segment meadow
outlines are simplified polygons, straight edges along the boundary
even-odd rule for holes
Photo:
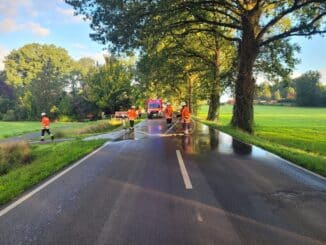
[[[40,122],[30,121],[8,122],[0,121],[0,139],[2,139],[17,136],[24,134],[35,132],[40,132],[41,126]],[[51,123],[51,129],[55,134],[60,132],[60,135],[63,131],[66,134],[70,132],[74,133],[79,130],[85,130],[90,128],[99,127],[107,122],[107,120],[98,120],[100,121],[78,122],[61,122]]]
[[[60,142],[56,142],[45,144],[30,144],[26,141],[12,142],[0,142],[0,205],[6,203],[19,195],[29,188],[55,173],[89,153],[103,144],[107,140],[101,140],[83,141],[82,138],[89,135],[93,135],[98,133],[111,131],[121,126],[121,122],[117,120],[100,120],[98,121],[80,123],[76,122],[70,123],[53,123],[51,126],[56,137],[55,138],[61,137],[70,138],[70,141]],[[40,122],[0,122],[0,126],[7,134],[2,133],[2,137],[17,136],[24,133],[38,131],[40,126]]]
[[[31,161],[27,164],[23,164],[20,166],[13,169],[4,175],[0,175],[0,205],[5,203],[13,199],[34,185],[50,176],[89,153],[103,144],[106,140],[101,140],[85,141],[77,140],[75,141],[71,141],[49,144],[30,146]]]
[[[202,106],[199,111],[198,116],[202,121],[215,127],[243,141],[257,145],[281,156],[300,165],[323,175],[326,175],[326,108],[304,108],[296,107],[274,106],[256,105],[254,108],[255,117],[254,134],[250,135],[229,126],[232,115],[232,106],[228,105],[221,106],[219,122],[212,123],[205,120],[208,108],[207,106]]]

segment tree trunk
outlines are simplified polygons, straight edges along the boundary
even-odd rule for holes
[[[207,118],[207,120],[213,121],[217,119],[218,119],[219,114],[220,100],[220,95],[216,88],[214,92],[213,90],[210,95],[209,104],[209,108]]]
[[[253,77],[253,69],[255,61],[258,55],[259,50],[259,46],[257,41],[255,37],[255,25],[257,22],[257,17],[253,16],[249,17],[243,20],[243,33],[242,40],[239,46],[239,70],[237,78],[235,85],[235,102],[233,110],[232,125],[252,134],[253,130],[254,113],[253,110],[253,103],[255,88],[255,80]]]
[[[189,109],[189,111],[192,112],[193,106],[192,95],[193,97],[193,79],[191,74],[189,74],[187,75],[188,85],[188,104],[187,102]]]
[[[214,64],[213,68],[214,72],[213,81],[211,85],[211,90],[209,98],[209,108],[207,118],[207,120],[213,121],[218,119],[219,115],[220,101],[220,78],[219,61],[220,51],[218,45],[217,38],[215,44],[216,47],[214,60]]]

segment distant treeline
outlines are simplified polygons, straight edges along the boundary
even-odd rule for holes
[[[105,65],[99,65],[91,58],[82,58],[77,61],[73,60],[65,49],[52,45],[44,45],[33,43],[24,46],[17,50],[13,50],[5,59],[5,70],[0,73],[0,120],[12,121],[17,120],[34,120],[39,119],[42,112],[45,112],[50,115],[51,119],[68,120],[76,120],[93,119],[99,117],[103,111],[108,113],[112,113],[116,110],[128,108],[136,98],[137,94],[136,87],[131,85],[132,79],[132,62],[126,58],[122,59],[111,56],[105,57]]]
[[[255,99],[259,102],[272,102],[289,103],[294,104],[298,106],[306,106],[317,107],[326,106],[326,85],[320,84],[320,73],[316,71],[308,71],[299,77],[291,80],[287,81],[276,82],[272,84],[265,82],[261,84],[256,87]]]

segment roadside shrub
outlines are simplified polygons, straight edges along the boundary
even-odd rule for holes
[[[14,110],[8,110],[3,116],[2,120],[5,121],[15,121],[16,119],[15,113]]]
[[[99,123],[94,125],[90,125],[90,126],[75,130],[76,134],[80,134],[95,133],[105,132],[105,131],[113,129],[121,125],[121,122],[117,120],[109,120],[111,121],[107,121]]]
[[[58,119],[60,122],[70,122],[74,121],[72,118],[66,115],[60,115]]]
[[[63,138],[67,136],[67,132],[62,130],[57,130],[59,131],[56,131],[54,135],[56,139],[57,138]]]
[[[19,165],[22,165],[30,163],[32,159],[31,151],[30,147],[28,143],[24,141],[20,141],[22,142],[1,143],[0,144],[0,175],[3,175],[7,173],[13,168]]]

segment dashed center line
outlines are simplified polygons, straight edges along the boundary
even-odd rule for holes
[[[185,187],[187,189],[193,189],[193,187],[189,176],[186,168],[180,151],[178,150],[176,150],[176,153],[180,168],[181,173],[184,181]]]

